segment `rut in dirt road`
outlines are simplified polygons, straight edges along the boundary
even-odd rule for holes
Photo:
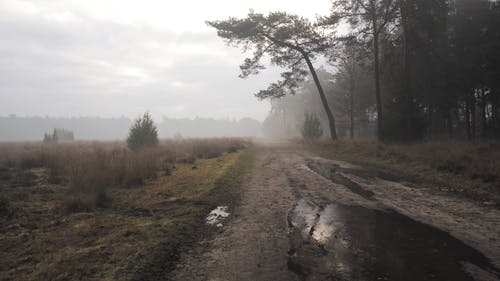
[[[218,234],[211,241],[205,241],[191,253],[183,256],[178,267],[168,278],[174,280],[298,280],[296,275],[287,269],[288,235],[288,228],[284,222],[288,209],[294,204],[295,200],[282,169],[284,165],[276,155],[266,148],[259,152],[251,180],[245,184],[241,202],[229,219],[229,223],[222,228],[222,232]]]
[[[500,226],[498,210],[479,210],[480,206],[435,194],[428,190],[416,190],[403,185],[374,177],[370,172],[343,162],[323,159],[281,148],[268,148],[261,148],[250,182],[244,186],[241,205],[236,207],[230,220],[213,239],[204,241],[190,253],[184,254],[178,267],[168,278],[175,280],[500,280],[498,264],[492,264],[490,260],[497,261],[499,243],[490,239],[497,235]],[[475,210],[486,215],[478,222],[470,212]],[[462,221],[456,225],[450,221]],[[469,229],[472,224],[476,230]]]

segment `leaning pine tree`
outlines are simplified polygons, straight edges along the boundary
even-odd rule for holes
[[[260,99],[271,98],[279,98],[288,93],[293,93],[309,71],[313,78],[324,109],[329,122],[330,132],[332,140],[337,139],[334,117],[312,62],[316,54],[326,52],[331,45],[327,37],[320,33],[317,27],[308,20],[304,18],[282,12],[273,12],[266,16],[249,11],[248,17],[242,19],[232,18],[221,21],[210,21],[206,24],[217,29],[217,34],[231,44],[240,46],[245,50],[253,50],[253,57],[245,59],[244,63],[240,66],[242,73],[239,77],[244,78],[254,74],[265,68],[260,62],[264,55],[269,55],[272,64],[289,69],[281,74],[283,80],[271,84],[266,90],[262,90],[255,95]]]
[[[157,129],[154,123],[150,114],[147,112],[141,117],[137,118],[134,122],[133,126],[130,128],[129,135],[127,139],[127,144],[130,149],[135,150],[147,147],[152,147],[158,145],[158,136]]]

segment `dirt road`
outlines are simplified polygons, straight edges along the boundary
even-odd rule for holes
[[[494,208],[439,192],[431,188],[421,188],[416,185],[393,180],[385,174],[382,178],[377,172],[338,161],[321,158],[279,147],[261,147],[251,179],[244,187],[241,204],[231,209],[232,213],[216,235],[200,243],[190,252],[183,255],[177,268],[167,278],[173,280],[418,280],[500,280],[500,212]]]

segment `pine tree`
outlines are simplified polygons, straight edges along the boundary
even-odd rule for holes
[[[130,129],[129,135],[127,139],[127,144],[130,149],[135,150],[141,149],[141,148],[157,146],[159,142],[158,137],[157,129],[151,116],[147,111],[143,116],[136,119],[133,125]]]
[[[323,129],[321,128],[321,124],[319,119],[316,115],[312,114],[306,114],[305,117],[302,130],[302,135],[305,140],[315,140],[319,138],[323,135]]]

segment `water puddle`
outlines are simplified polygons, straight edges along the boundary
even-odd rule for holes
[[[315,241],[321,244],[327,243],[331,238],[335,229],[334,228],[334,221],[335,207],[332,205],[327,205],[319,214],[319,218],[311,234],[311,238]]]
[[[318,243],[322,244],[326,243],[333,233],[333,217],[334,211],[332,205],[329,205],[324,208],[318,206],[311,202],[301,199],[297,204],[288,214],[288,219],[289,227],[300,230],[301,235],[303,239],[311,239]]]
[[[447,233],[433,227],[420,223],[398,213],[373,210],[357,206],[348,206],[337,204],[320,205],[310,201],[301,200],[288,212],[289,238],[290,245],[288,267],[304,279],[321,280],[332,278],[338,280],[475,280],[465,271],[464,264],[471,264],[497,278],[500,277],[499,271],[492,266],[489,260],[476,250],[464,244]]]
[[[214,225],[217,227],[221,227],[223,226],[222,221],[227,218],[230,214],[228,211],[228,206],[218,206],[209,213],[206,218],[206,223],[210,225]]]

